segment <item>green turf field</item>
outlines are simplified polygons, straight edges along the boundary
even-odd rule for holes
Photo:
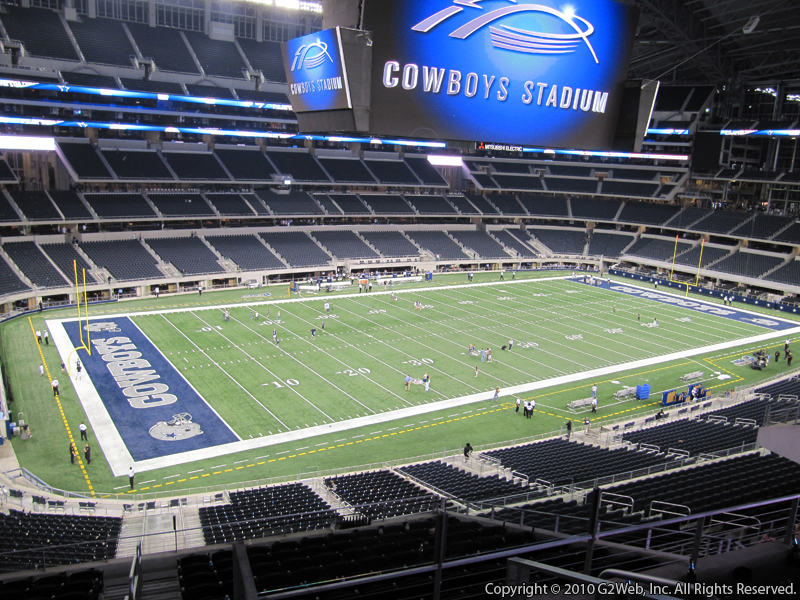
[[[310,438],[141,473],[137,480],[139,494],[224,485],[376,463],[458,449],[466,440],[477,446],[530,437],[558,429],[575,414],[565,409],[569,401],[589,396],[592,383],[600,385],[601,408],[595,419],[604,423],[655,408],[652,401],[614,403],[610,396],[622,386],[648,382],[655,391],[681,386],[679,378],[688,371],[706,370],[707,386],[727,389],[779,374],[785,364],[763,373],[733,366],[733,360],[755,347],[783,345],[780,332],[772,341],[663,362],[658,357],[769,333],[761,327],[564,281],[535,281],[552,272],[486,286],[465,286],[463,275],[438,277],[434,285],[419,285],[397,293],[397,300],[375,292],[346,299],[338,295],[304,298],[303,302],[274,302],[257,306],[241,301],[242,290],[120,303],[92,309],[92,314],[128,314],[243,440],[308,429]],[[28,319],[19,319],[3,325],[3,360],[15,398],[12,410],[23,411],[35,434],[31,440],[13,440],[21,464],[52,485],[77,491],[124,492],[125,481],[113,477],[100,451],[93,456],[92,464],[73,468],[68,461],[68,436],[86,416],[70,386],[62,386],[62,415],[54,404],[46,378],[38,377],[39,349],[32,345]],[[513,387],[538,384],[543,388],[514,395],[538,398],[536,418],[527,421],[513,412]],[[314,426],[352,420],[354,428],[333,436],[317,434]],[[469,344],[494,350],[492,363],[467,355]],[[437,403],[477,395],[487,400],[440,409]],[[420,379],[426,371],[431,377],[431,391],[416,383],[405,391],[405,375]],[[416,407],[427,411],[409,419],[393,419],[391,411]],[[53,346],[41,348],[51,370],[61,362]],[[587,381],[579,375],[603,367],[610,373]],[[74,317],[74,311],[46,313],[47,319]],[[623,365],[650,358],[654,364],[628,369]],[[475,282],[497,282],[497,274],[477,275]],[[219,305],[232,305],[229,322],[223,321]],[[358,425],[365,416],[381,417],[381,423]],[[500,386],[501,399],[491,402],[489,393]],[[499,350],[511,338],[515,341],[513,352]],[[250,318],[251,306],[260,313],[259,321]],[[280,349],[273,343],[272,330],[277,329]],[[324,300],[332,302],[330,314],[323,311]],[[41,328],[43,319],[37,315],[32,324]],[[659,328],[648,327],[657,316]],[[719,381],[714,373],[732,376]],[[558,385],[547,382],[564,377]]]

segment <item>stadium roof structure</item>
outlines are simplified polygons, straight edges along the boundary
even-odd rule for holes
[[[664,83],[710,83],[738,87],[800,80],[800,13],[794,0],[645,0],[630,0],[642,10],[630,68],[631,78],[659,79]],[[759,19],[754,29],[748,33],[755,21],[755,16]]]

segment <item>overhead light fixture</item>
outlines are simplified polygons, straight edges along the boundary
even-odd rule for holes
[[[459,167],[463,166],[463,159],[459,156],[430,155],[428,155],[427,159],[431,165],[438,166],[444,166]]]

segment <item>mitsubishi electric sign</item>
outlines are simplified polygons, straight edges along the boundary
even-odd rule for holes
[[[475,141],[492,140],[499,143],[526,144],[587,149],[608,149],[613,141],[639,10],[607,0],[365,0],[364,29],[373,32],[372,92],[370,130],[372,134]]]
[[[334,28],[287,41],[282,47],[291,103],[295,112],[346,109],[351,108],[350,94],[342,52],[340,32],[339,28]]]

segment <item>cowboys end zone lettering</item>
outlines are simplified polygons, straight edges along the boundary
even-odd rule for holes
[[[373,32],[372,94],[370,132],[376,135],[397,135],[473,141],[489,139],[510,143],[588,149],[609,149],[613,141],[639,10],[610,0],[365,0],[364,28]]]
[[[352,108],[343,57],[340,32],[338,27],[290,40],[282,45],[282,49],[291,103],[295,112],[344,109]]]
[[[91,336],[92,355],[81,352],[80,359],[133,459],[139,461],[171,455],[237,441],[240,439],[153,345],[130,319],[125,317],[101,321],[91,321],[88,326]],[[73,345],[81,346],[78,322],[63,323]]]
[[[664,304],[672,305],[699,312],[718,316],[749,324],[756,325],[775,331],[781,331],[798,328],[797,322],[786,321],[782,319],[756,314],[730,307],[723,307],[705,302],[686,299],[675,295],[662,293],[611,282],[602,281],[599,287],[625,294],[655,301]],[[581,274],[577,279],[577,283],[583,283]],[[585,285],[592,285],[588,281]]]

